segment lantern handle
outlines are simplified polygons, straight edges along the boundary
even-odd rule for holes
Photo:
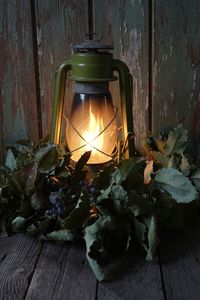
[[[125,150],[125,158],[128,158],[133,157],[134,153],[133,128],[133,124],[132,103],[132,93],[133,89],[132,76],[129,70],[129,69],[125,63],[119,60],[114,59],[113,62],[113,71],[117,71],[119,75],[120,96],[121,104],[121,109],[123,128],[122,130],[123,134],[123,142],[127,141],[127,147]]]
[[[55,79],[54,98],[53,103],[52,118],[50,136],[50,143],[57,144],[61,143],[60,142],[61,136],[62,120],[64,103],[65,92],[65,88],[67,72],[71,69],[71,61],[70,59],[62,62],[57,68],[55,74]]]

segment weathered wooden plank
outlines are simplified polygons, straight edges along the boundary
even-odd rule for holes
[[[0,266],[0,299],[19,300],[24,299],[25,294],[29,284],[29,279],[31,278],[34,267],[38,259],[41,249],[42,245],[33,238],[29,238],[23,235],[18,234],[8,238],[0,238],[0,247],[1,251]]]
[[[104,1],[94,0],[94,25],[95,31],[103,34],[103,40],[106,42],[114,45],[114,57],[121,60],[127,64],[133,77],[133,111],[135,139],[136,145],[140,148],[141,139],[143,139],[149,126],[149,35],[149,1],[116,0]],[[112,90],[114,101],[117,102],[119,92],[115,85]]]
[[[157,134],[162,127],[173,126],[179,123],[183,123],[188,128],[192,135],[194,144],[196,142],[195,148],[200,147],[200,73],[200,54],[199,50],[200,44],[200,29],[199,25],[200,3],[198,0],[190,1],[185,0],[179,1],[170,0],[166,1],[163,0],[159,1],[154,1],[154,30],[153,59],[153,105],[152,109],[153,115],[153,131]]]
[[[124,258],[119,264],[115,264],[114,268],[110,269],[108,274],[113,277],[111,282],[103,283],[98,283],[98,290],[97,299],[102,300],[125,300],[140,299],[144,300],[157,299],[161,300],[165,298],[162,289],[162,283],[160,271],[159,266],[157,259],[152,262],[148,262],[143,259],[139,253],[130,254],[128,258]]]
[[[87,0],[70,0],[72,1],[64,0],[36,0],[36,19],[38,43],[38,57],[40,77],[40,91],[41,101],[43,134],[45,135],[50,132],[52,109],[52,105],[54,89],[54,74],[57,67],[64,60],[70,57],[72,53],[72,45],[78,43],[83,40],[85,34],[88,30],[88,23],[87,10],[88,12]],[[66,101],[68,104],[68,112],[72,96],[72,85],[68,81],[67,86],[67,97]]]
[[[26,300],[37,299],[50,300],[48,299],[57,300],[61,300],[65,299],[70,300],[95,300],[96,286],[96,280],[92,272],[89,267],[85,262],[85,250],[83,245],[58,245],[45,243],[32,280],[27,295]]]
[[[184,233],[180,234],[174,234],[169,237],[162,240],[161,247],[161,258],[163,277],[165,283],[166,295],[167,299],[174,300],[180,299],[183,300],[190,299],[194,300],[198,300],[200,295],[200,284],[199,286],[200,278],[200,248],[199,231],[192,230],[189,234]]]
[[[0,59],[1,63],[0,74],[0,115],[0,156],[2,159],[2,146],[5,144],[14,142],[16,139],[27,138],[34,140],[38,140],[38,116],[36,96],[35,71],[33,48],[31,14],[30,1],[16,0],[6,1],[0,0]]]

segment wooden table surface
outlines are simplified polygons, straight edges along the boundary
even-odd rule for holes
[[[48,300],[52,299],[59,300],[118,300],[122,299],[127,300],[131,299],[146,300],[156,299],[182,300],[186,299],[191,300],[200,300],[200,243],[199,232],[192,231],[189,234],[181,233],[168,236],[163,235],[161,245],[156,258],[151,262],[144,261],[142,255],[136,254],[133,256],[119,260],[106,268],[106,272],[111,275],[110,281],[101,283],[97,282],[85,258],[85,245],[80,243],[64,245],[56,244],[45,242],[43,243],[34,238],[30,238],[21,234],[17,234],[7,238],[0,238],[0,300],[16,300],[29,299]]]

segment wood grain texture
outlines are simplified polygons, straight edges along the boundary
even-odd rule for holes
[[[190,299],[194,300],[198,300],[200,293],[200,249],[199,230],[194,230],[189,233],[175,234],[171,235],[171,237],[166,238],[161,241],[161,261],[165,285],[166,295],[167,299],[174,300],[179,300],[177,299],[186,300]]]
[[[140,300],[156,300],[154,299],[164,300],[164,295],[162,289],[162,285],[161,276],[160,272],[159,265],[156,258],[153,262],[144,261],[144,257],[141,257],[141,253],[134,253],[129,253],[129,257],[124,258],[117,263],[115,263],[113,268],[109,268],[109,273],[112,278],[110,282],[102,283],[98,283],[98,289],[97,300],[131,300],[135,299]]]
[[[114,45],[114,57],[121,60],[127,64],[133,77],[133,113],[134,131],[136,136],[135,140],[137,147],[140,147],[141,138],[143,139],[149,126],[149,35],[149,2],[136,0],[137,1],[125,0],[108,0],[102,1],[98,0],[94,0],[94,25],[95,31],[103,34],[103,41]],[[115,85],[113,90],[114,98],[118,99],[119,92]]]
[[[0,0],[0,59],[1,63],[0,74],[0,143],[0,159],[3,155],[2,146],[8,143],[13,143],[16,139],[27,138],[34,140],[38,140],[38,122],[37,118],[38,114],[36,96],[35,73],[33,50],[31,14],[30,1],[16,0],[6,1]]]
[[[70,300],[95,300],[96,288],[96,280],[89,266],[85,262],[85,250],[83,245],[58,245],[46,243],[43,249],[27,294],[26,300],[40,299],[47,300],[51,299],[54,300],[61,300],[65,299]]]
[[[23,235],[19,234],[8,238],[0,238],[0,242],[1,256],[3,253],[3,257],[0,258],[0,299],[5,300],[20,300],[24,299],[25,294],[29,284],[29,280],[31,277],[36,262],[40,253],[41,248],[41,244],[33,238],[29,238]]]
[[[54,74],[58,65],[71,56],[73,43],[75,44],[83,41],[84,37],[88,30],[87,9],[88,11],[87,0],[78,1],[80,0],[42,0],[44,1],[36,0],[36,22],[37,28],[38,50],[38,56],[40,80],[40,89],[41,105],[42,117],[43,135],[49,134],[51,124],[52,108],[54,89]],[[72,95],[72,84],[67,81],[67,97],[66,101],[68,112],[71,101]]]
[[[192,134],[193,140],[196,144],[195,147],[200,144],[200,86],[200,29],[199,24],[200,2],[197,0],[191,2],[186,0],[178,1],[170,0],[166,1],[162,0],[154,0],[154,30],[153,53],[153,105],[152,109],[153,115],[153,131],[157,134],[162,127],[174,126],[179,123],[183,123]]]

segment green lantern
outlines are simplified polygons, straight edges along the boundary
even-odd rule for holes
[[[132,99],[132,77],[126,64],[119,60],[113,59],[113,55],[109,52],[113,47],[102,43],[99,39],[94,39],[97,35],[94,34],[85,36],[93,37],[93,39],[86,39],[84,43],[80,44],[74,46],[74,53],[71,59],[66,60],[56,69],[55,86],[50,142],[56,144],[61,143],[61,133],[65,93],[66,87],[66,80],[74,80],[74,95],[70,114],[66,116],[67,120],[66,137],[66,142],[72,155],[72,160],[77,161],[84,152],[91,150],[91,156],[88,164],[99,164],[108,162],[114,157],[114,153],[118,152],[118,157],[128,158],[132,156],[134,151],[133,138]],[[117,124],[116,120],[117,108],[114,107],[111,94],[109,90],[109,82],[117,79],[114,72],[118,74],[119,78],[121,114],[122,126],[122,139],[117,141]]]

